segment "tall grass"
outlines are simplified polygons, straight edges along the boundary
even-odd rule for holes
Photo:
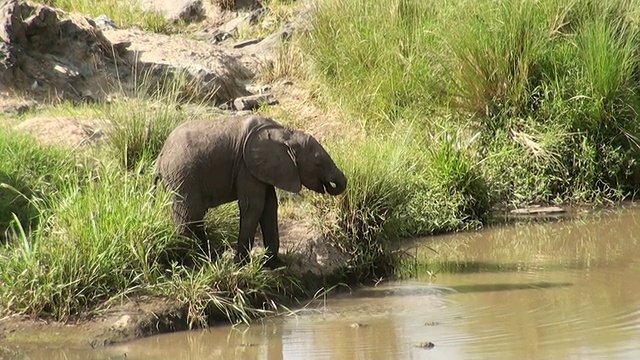
[[[43,211],[41,224],[30,236],[23,235],[11,245],[10,249],[1,260],[3,271],[3,301],[6,308],[33,315],[51,315],[62,320],[88,306],[125,292],[141,283],[152,282],[160,275],[158,268],[159,259],[166,261],[168,251],[175,247],[182,248],[184,241],[171,233],[172,227],[168,218],[160,208],[167,205],[165,199],[153,203],[149,190],[151,181],[140,181],[136,175],[124,174],[112,166],[101,166],[88,170],[86,181],[70,182],[60,189],[56,200]],[[62,175],[57,171],[54,176]]]
[[[399,1],[369,1],[358,0],[349,2],[329,1],[317,2],[312,32],[308,36],[304,48],[322,79],[327,82],[333,100],[363,122],[365,129],[380,124],[393,123],[402,119],[418,117],[423,119],[435,94],[427,90],[437,88],[440,81],[431,75],[435,71],[430,60],[431,49],[436,41],[433,30],[439,25],[434,22],[438,8],[437,2]]]
[[[41,208],[46,205],[41,203],[42,197],[55,195],[58,189],[66,183],[74,181],[78,166],[81,166],[72,152],[61,148],[50,148],[39,144],[33,139],[25,135],[13,133],[3,128],[0,132],[0,240],[6,239],[10,224],[17,220],[27,230],[38,222]],[[60,177],[55,176],[56,172],[63,175]]]
[[[13,312],[62,320],[98,309],[112,300],[126,296],[161,295],[180,301],[189,312],[189,320],[192,325],[206,325],[212,315],[226,317],[231,321],[249,321],[252,317],[273,312],[277,307],[275,301],[289,293],[298,294],[302,292],[292,275],[261,272],[262,259],[258,253],[248,266],[240,267],[233,263],[232,257],[222,256],[212,262],[194,240],[177,236],[169,214],[170,194],[161,190],[152,193],[151,172],[138,170],[129,172],[112,160],[96,165],[58,189],[55,197],[44,197],[36,204],[46,204],[40,211],[40,222],[29,234],[20,224],[14,223],[11,228],[16,235],[0,249],[0,308]],[[224,220],[225,212],[217,213],[218,224],[230,224],[232,219]],[[67,175],[54,169],[52,177]],[[139,166],[150,167],[150,163],[140,163]],[[188,268],[181,265],[186,260]]]
[[[485,221],[490,205],[485,186],[477,169],[472,166],[472,158],[467,146],[456,146],[465,142],[453,137],[442,145],[428,149],[431,145],[415,131],[402,131],[384,140],[369,139],[359,144],[337,145],[331,153],[350,181],[345,195],[338,197],[314,196],[313,201],[319,212],[318,225],[328,238],[333,240],[349,257],[349,262],[343,271],[355,279],[364,280],[388,274],[396,262],[394,250],[398,238],[475,228]]]
[[[121,159],[121,163],[127,168],[134,168],[141,162],[155,160],[159,154],[166,139],[172,130],[179,124],[187,120],[187,113],[176,105],[176,102],[164,97],[138,97],[130,100],[121,100],[104,108],[104,117],[110,121],[106,125],[106,134],[109,139],[107,145],[111,153]]]
[[[474,167],[486,177],[492,200],[512,203],[616,200],[630,196],[636,191],[638,140],[638,59],[636,51],[639,45],[637,8],[639,4],[636,0],[597,1],[591,0],[557,1],[465,1],[457,2],[404,0],[343,2],[331,0],[317,3],[317,15],[304,44],[304,50],[326,90],[348,115],[362,124],[373,135],[382,124],[399,125],[419,120],[429,134],[438,133],[441,128],[474,128],[480,133]]]

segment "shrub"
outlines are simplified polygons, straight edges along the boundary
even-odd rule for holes
[[[409,131],[396,133],[382,140],[371,137],[359,145],[339,146],[331,153],[350,181],[345,194],[339,197],[313,196],[313,202],[319,212],[319,224],[329,239],[336,239],[336,244],[351,257],[346,270],[358,279],[366,279],[388,272],[394,263],[394,241],[401,237],[412,237],[454,230],[460,230],[477,226],[485,220],[490,205],[487,190],[477,169],[471,165],[473,161],[465,148],[455,149],[452,142],[431,144],[419,137],[418,132]]]

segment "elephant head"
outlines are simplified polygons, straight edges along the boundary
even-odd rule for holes
[[[302,185],[313,191],[324,194],[339,195],[345,191],[347,184],[347,179],[322,146],[315,138],[301,131],[286,128],[274,122],[257,128],[249,134],[244,145],[243,153],[244,161],[252,175],[262,181],[284,190],[296,193],[300,191]]]

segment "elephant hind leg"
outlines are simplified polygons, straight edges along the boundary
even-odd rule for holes
[[[172,217],[173,221],[176,226],[179,235],[195,239],[199,241],[204,251],[208,254],[210,253],[208,242],[204,226],[204,217],[206,212],[206,208],[200,204],[188,204],[185,200],[177,199],[172,203]]]

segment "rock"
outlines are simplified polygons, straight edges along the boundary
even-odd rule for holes
[[[182,36],[178,34],[170,35],[148,33],[140,30],[130,29],[104,32],[106,37],[113,43],[129,42],[128,50],[123,57],[129,62],[135,65],[136,77],[144,80],[146,87],[152,90],[156,89],[158,85],[166,89],[177,88],[182,98],[187,100],[210,101],[219,104],[230,102],[239,97],[250,95],[244,84],[255,75],[236,58],[227,51],[215,45]]]
[[[240,15],[237,17],[220,26],[217,30],[218,32],[223,33],[235,34],[239,28],[243,27],[247,27],[251,25],[252,17],[252,13],[247,13],[249,14]]]
[[[0,84],[13,90],[26,91],[33,95],[45,98],[56,97],[66,99],[80,99],[83,92],[88,89],[96,95],[105,86],[104,72],[118,62],[112,51],[111,43],[96,29],[94,21],[77,14],[70,14],[45,6],[28,2],[18,2],[14,0],[0,0]]]
[[[32,109],[37,107],[38,105],[37,101],[27,100],[21,100],[16,98],[12,98],[9,94],[0,93],[0,95],[6,98],[0,101],[0,113],[8,115],[21,115]]]
[[[204,39],[209,39],[215,43],[224,41],[229,38],[232,38],[237,35],[239,29],[249,28],[251,25],[256,23],[260,17],[264,15],[267,10],[266,8],[260,8],[248,13],[242,14],[218,27],[211,34],[205,33],[200,33],[200,37]]]
[[[258,7],[264,7],[262,0],[215,0],[214,3],[218,5],[221,9],[226,10],[235,10],[248,9]]]
[[[260,38],[258,39],[250,39],[239,42],[233,45],[233,48],[241,48],[251,45],[253,45],[258,43],[263,40]]]
[[[163,14],[166,19],[173,22],[181,21],[188,22],[200,21],[205,16],[205,12],[202,0],[141,0],[140,4],[142,8],[148,11],[154,11]]]
[[[257,94],[259,95],[254,95],[237,98],[233,101],[234,106],[236,110],[252,110],[257,109],[260,105],[265,104],[270,105],[274,105],[278,103],[276,99],[270,94]]]
[[[126,53],[131,45],[131,41],[124,41],[116,42],[112,42],[112,47],[116,54],[121,57],[125,56]]]
[[[29,134],[45,145],[59,145],[71,147],[78,147],[98,144],[104,137],[103,127],[106,121],[98,120],[80,120],[72,118],[37,117],[27,120],[16,125],[13,129]]]
[[[541,206],[533,206],[525,208],[511,210],[509,213],[512,215],[549,215],[554,214],[554,215],[567,213],[565,212],[567,211],[562,208],[554,206],[543,207]]]
[[[367,324],[359,323],[353,323],[349,325],[349,327],[354,328],[361,328],[368,327],[368,325]]]
[[[429,341],[425,341],[427,342],[421,342],[416,344],[415,347],[425,349],[425,350],[432,349],[436,345]]]
[[[307,6],[293,19],[283,25],[280,29],[265,37],[262,41],[245,44],[243,47],[236,49],[247,58],[246,65],[255,71],[265,66],[274,62],[278,52],[278,48],[282,42],[289,40],[294,32],[309,28],[310,20],[313,13],[313,6]]]
[[[247,85],[246,88],[248,91],[254,94],[263,94],[271,91],[272,89],[273,88],[269,85]]]
[[[97,28],[102,31],[113,30],[118,29],[117,25],[106,15],[102,14],[97,17],[94,20],[95,23]]]

